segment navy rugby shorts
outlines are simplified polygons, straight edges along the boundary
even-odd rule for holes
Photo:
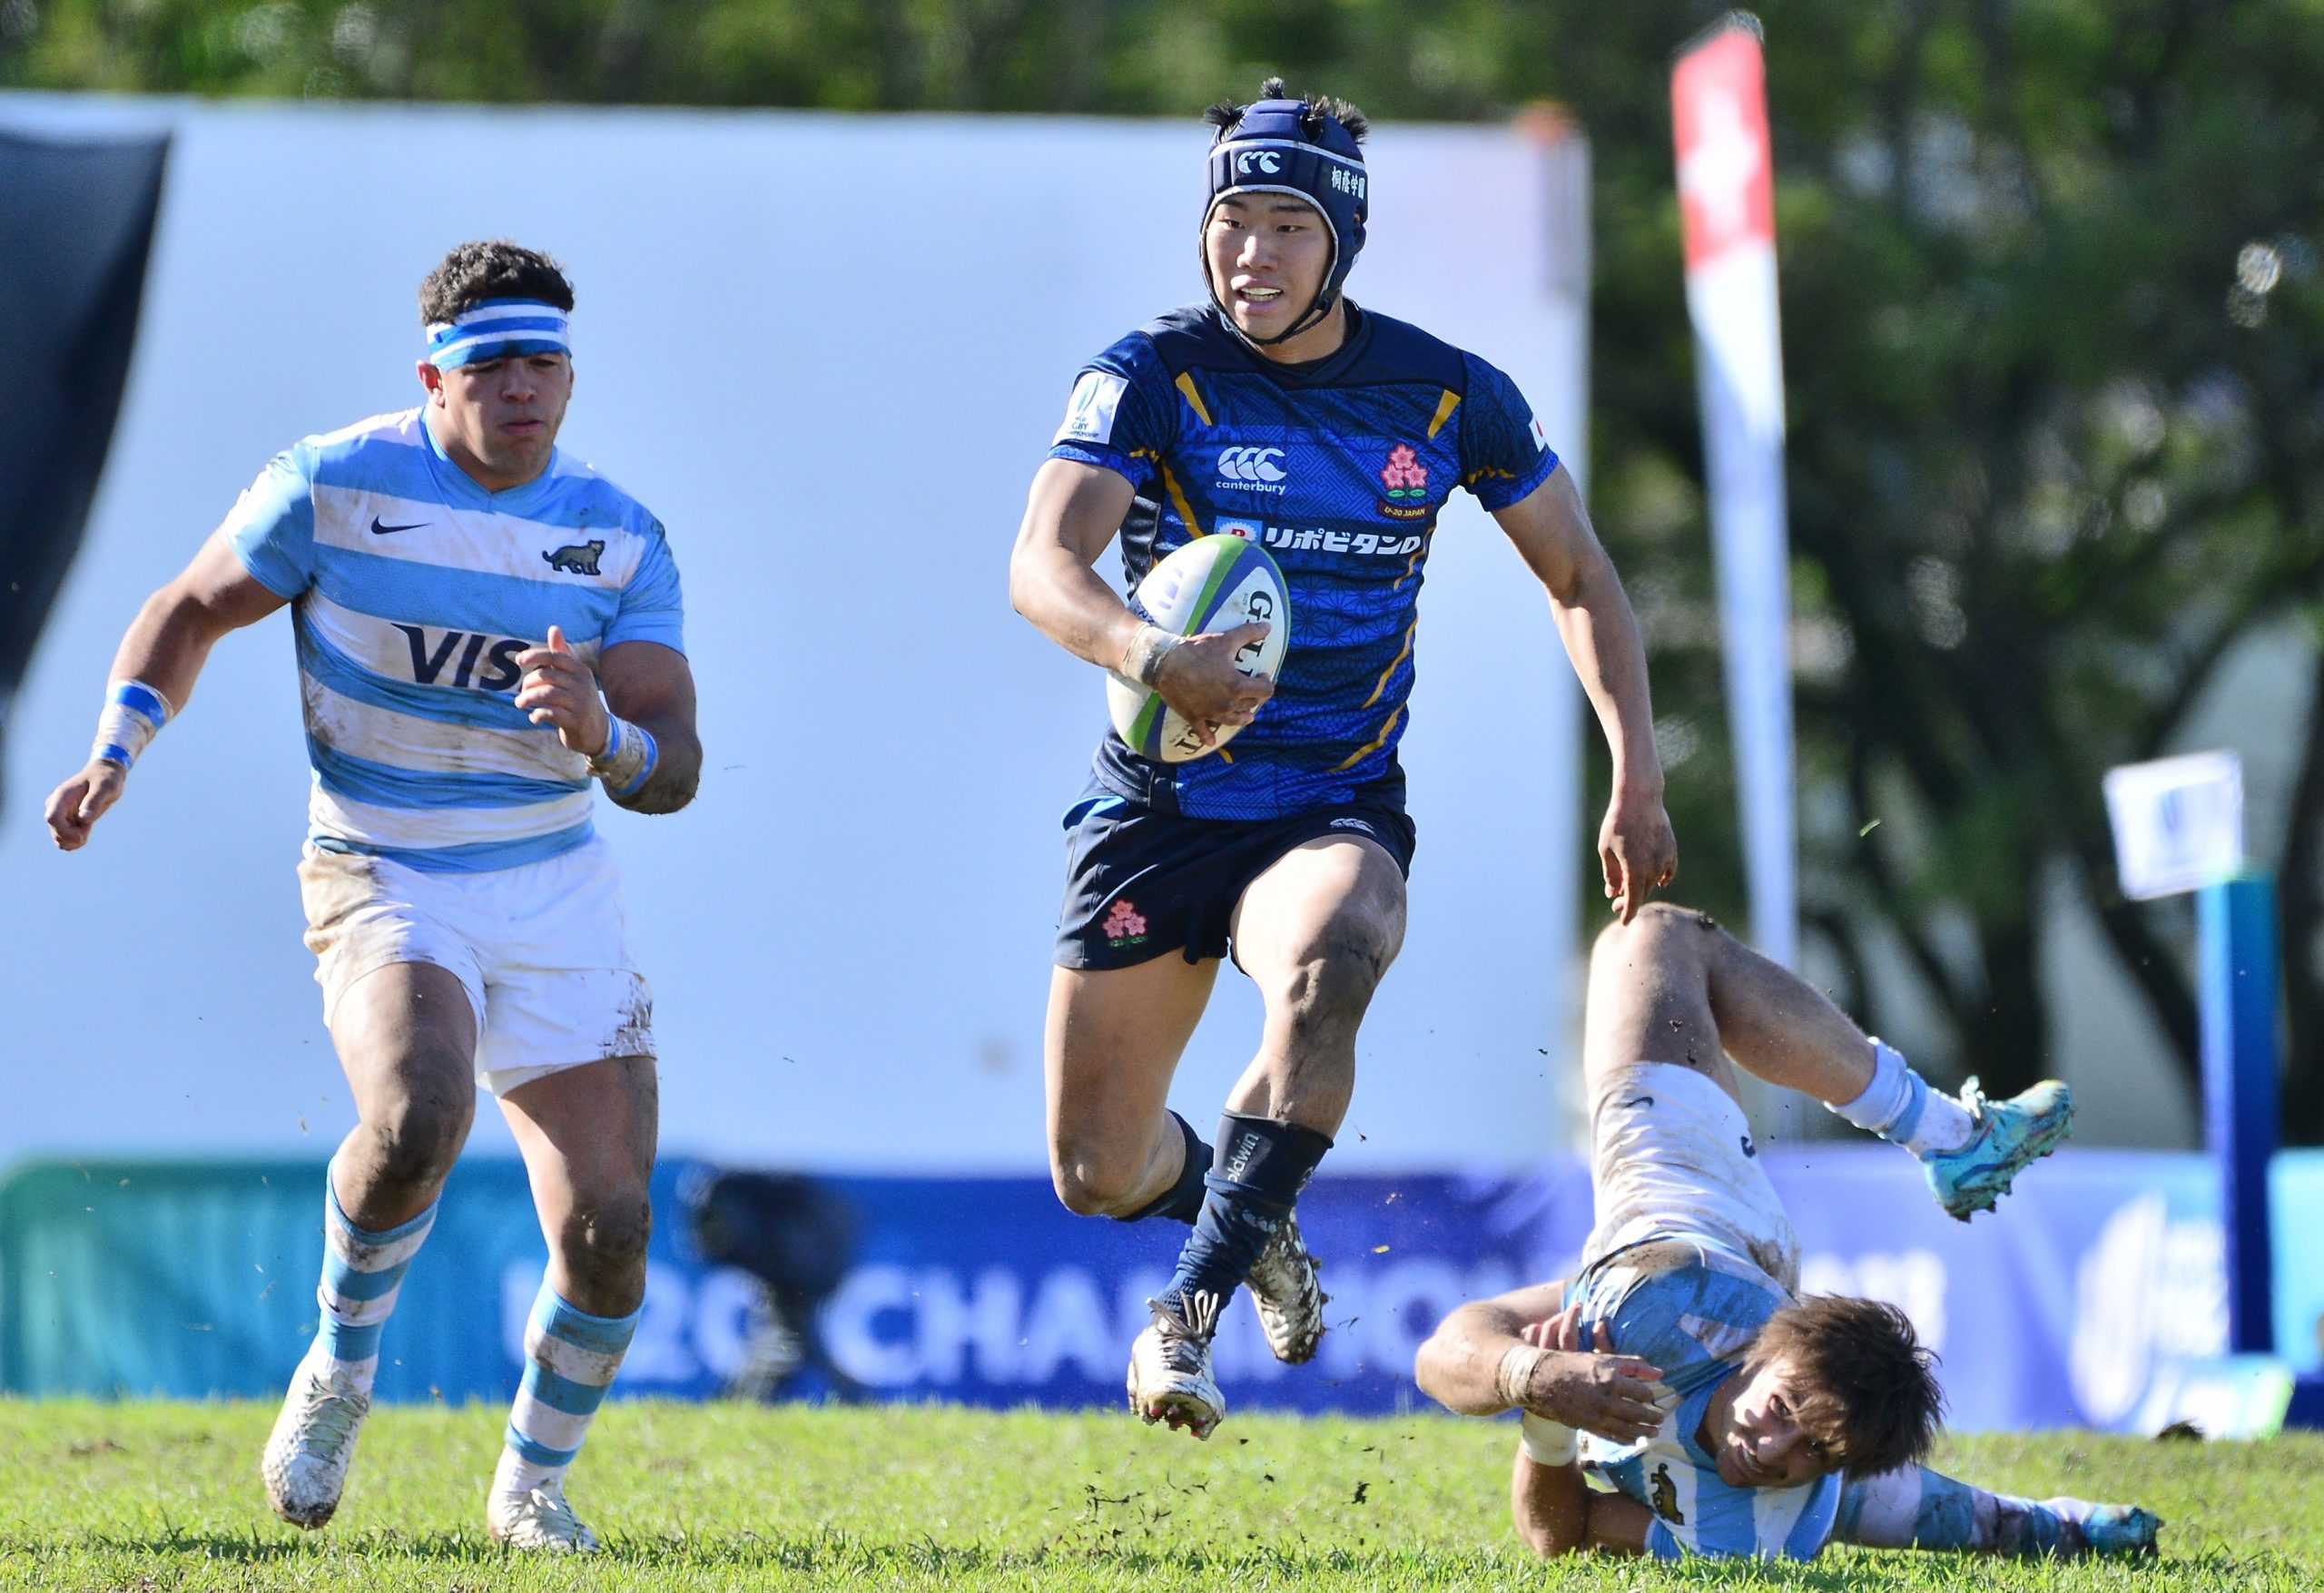
[[[1189,963],[1228,956],[1232,914],[1247,885],[1285,854],[1308,841],[1333,835],[1360,835],[1384,847],[1408,878],[1417,830],[1406,812],[1364,801],[1321,807],[1274,819],[1252,821],[1198,819],[1162,812],[1110,794],[1092,794],[1068,811],[1068,877],[1052,958],[1057,967],[1104,970],[1136,965],[1176,950]]]

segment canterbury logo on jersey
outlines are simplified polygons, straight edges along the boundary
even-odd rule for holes
[[[1284,490],[1272,485],[1285,481],[1287,473],[1281,465],[1285,450],[1280,447],[1246,446],[1225,448],[1218,457],[1217,467],[1224,486],[1249,486],[1260,490]]]
[[[431,634],[428,627],[393,623],[408,642],[414,679],[419,683],[498,692],[514,689],[521,676],[516,657],[535,644],[520,638],[498,638],[454,629]]]

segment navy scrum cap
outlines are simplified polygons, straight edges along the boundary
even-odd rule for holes
[[[1360,144],[1369,127],[1361,113],[1334,100],[1288,97],[1281,79],[1270,78],[1262,86],[1260,100],[1241,107],[1223,101],[1205,113],[1218,130],[1207,161],[1205,229],[1218,201],[1233,193],[1285,192],[1305,201],[1322,214],[1333,238],[1334,254],[1324,284],[1308,310],[1285,331],[1260,341],[1276,344],[1303,331],[1328,315],[1364,244],[1368,207],[1368,178]],[[1209,284],[1214,304],[1218,302],[1216,282]]]

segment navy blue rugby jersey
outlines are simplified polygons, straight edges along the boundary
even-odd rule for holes
[[[1350,337],[1323,360],[1285,367],[1254,353],[1207,303],[1174,310],[1118,341],[1084,367],[1050,456],[1111,468],[1133,483],[1137,497],[1120,531],[1126,577],[1135,585],[1157,561],[1199,535],[1235,534],[1265,544],[1290,585],[1292,639],[1274,696],[1226,749],[1176,766],[1140,758],[1109,731],[1094,761],[1098,783],[1136,802],[1195,817],[1256,821],[1361,799],[1402,807],[1404,783],[1396,756],[1414,674],[1415,605],[1438,514],[1456,486],[1467,487],[1489,511],[1518,503],[1552,473],[1559,462],[1513,381],[1492,366],[1403,321],[1349,305]]]

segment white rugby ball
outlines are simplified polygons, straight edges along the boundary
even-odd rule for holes
[[[1264,641],[1245,649],[1236,662],[1244,674],[1276,678],[1287,647],[1291,617],[1286,584],[1275,560],[1261,545],[1229,533],[1198,536],[1156,564],[1132,594],[1129,606],[1143,618],[1175,635],[1187,636],[1227,631],[1247,623],[1263,623],[1271,627]],[[1191,725],[1153,690],[1118,673],[1108,671],[1108,699],[1113,727],[1131,750],[1153,760],[1174,763],[1204,757],[1232,738],[1242,726],[1225,727],[1212,744],[1205,746]]]

